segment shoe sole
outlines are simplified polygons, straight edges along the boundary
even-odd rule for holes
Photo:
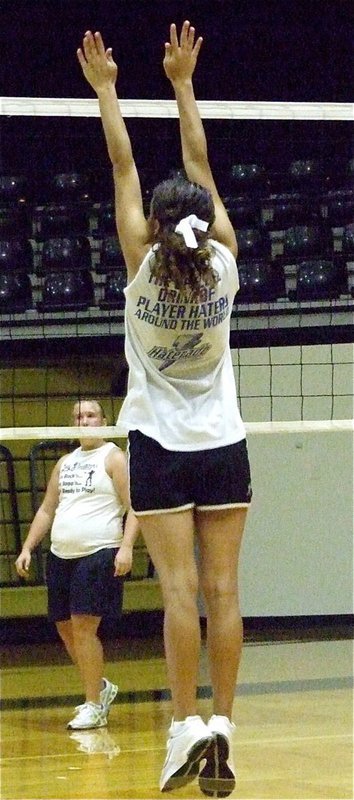
[[[205,757],[212,740],[209,738],[198,741],[190,750],[187,756],[187,760],[184,765],[169,778],[164,786],[161,790],[163,792],[169,791],[183,787],[194,779],[199,774],[199,763],[202,758]]]
[[[215,734],[213,747],[210,747],[207,757],[207,761],[199,776],[199,787],[206,796],[218,798],[224,798],[229,796],[235,788],[236,783],[235,776],[227,763],[229,755],[229,743],[226,737],[220,734]]]
[[[67,728],[71,730],[87,730],[100,728],[108,726],[107,725],[107,721],[99,723],[95,723],[88,725],[73,725],[70,723],[67,724]]]

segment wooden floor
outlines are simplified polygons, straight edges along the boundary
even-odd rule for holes
[[[196,781],[183,789],[161,795],[158,789],[159,774],[164,760],[166,735],[171,713],[161,639],[155,637],[149,640],[138,639],[106,644],[107,659],[106,676],[119,684],[119,694],[112,708],[107,729],[83,732],[71,732],[65,728],[76,704],[82,701],[79,682],[74,669],[64,658],[59,644],[27,646],[11,645],[4,649],[2,679],[3,710],[1,731],[2,745],[1,800],[35,800],[77,798],[81,800],[174,797],[182,799],[203,797]],[[235,753],[238,768],[237,785],[231,798],[269,798],[273,800],[327,798],[342,800],[353,797],[353,713],[351,686],[353,647],[349,638],[317,641],[296,640],[290,636],[279,641],[245,642],[234,715],[237,726]],[[199,712],[207,718],[211,704],[204,643],[200,673]]]

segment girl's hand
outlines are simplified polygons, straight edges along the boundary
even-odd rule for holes
[[[85,77],[96,93],[117,82],[118,68],[112,57],[112,48],[105,49],[101,34],[97,32],[93,34],[88,30],[83,37],[83,49],[78,48],[77,53],[78,59]]]
[[[170,42],[165,43],[165,56],[163,62],[163,66],[167,77],[173,83],[191,80],[196,65],[199,52],[203,41],[202,37],[199,37],[195,43],[195,30],[187,19],[182,26],[179,42],[175,23],[170,26]]]

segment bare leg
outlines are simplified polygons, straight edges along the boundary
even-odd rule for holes
[[[139,520],[148,551],[157,570],[162,590],[164,605],[164,636],[166,659],[173,704],[173,714],[175,721],[183,720],[187,716],[196,714],[196,695],[200,649],[200,627],[197,603],[198,578],[193,549],[194,527],[194,516],[192,510],[173,513],[143,516]]]
[[[83,683],[87,702],[100,703],[100,692],[102,685],[102,680],[104,663],[103,658],[103,650],[101,642],[97,635],[97,631],[101,618],[96,616],[86,615],[72,615],[71,619],[73,635],[74,649],[77,659],[77,663]]]
[[[196,524],[200,549],[201,565],[200,569],[201,583],[206,605],[208,630],[207,639],[211,679],[213,690],[213,713],[226,716],[231,720],[234,695],[243,641],[243,625],[239,607],[237,571],[242,535],[246,519],[247,509],[242,508],[214,511],[196,512]]]
[[[75,650],[73,634],[72,623],[71,619],[67,620],[56,622],[56,627],[59,635],[63,642],[67,652],[73,662],[73,663],[77,665],[77,659]]]

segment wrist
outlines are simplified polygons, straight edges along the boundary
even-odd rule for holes
[[[95,89],[98,99],[108,97],[117,98],[117,94],[115,84],[111,82],[108,83],[103,85]]]

